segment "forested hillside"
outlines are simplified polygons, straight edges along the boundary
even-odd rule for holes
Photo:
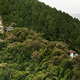
[[[51,41],[62,41],[67,43],[70,47],[71,48],[75,49],[79,51],[80,45],[80,21],[76,19],[74,19],[66,13],[65,12],[57,11],[56,8],[52,8],[48,6],[43,3],[42,3],[37,0],[0,0],[0,14],[2,15],[3,23],[5,27],[10,25],[13,23],[11,22],[16,23],[12,26],[17,27],[27,27],[27,28],[35,30],[37,32],[39,32],[44,33],[43,37],[48,40]]]
[[[80,55],[73,58],[70,57],[69,52],[70,49],[74,50],[79,53],[80,53],[80,22],[79,20],[74,18],[74,20],[71,16],[64,12],[59,11],[55,8],[52,8],[45,4],[40,2],[37,0],[0,0],[0,15],[1,15],[4,28],[4,33],[0,33],[0,80],[80,80]],[[9,32],[6,31],[6,27],[8,27],[9,26],[13,26],[13,30]]]
[[[32,30],[28,30],[27,28],[16,28],[11,32],[7,32],[3,35],[5,35],[5,37],[4,41],[0,42],[0,79],[3,80],[80,80],[80,56],[78,56],[74,58],[70,58],[69,54],[69,47],[66,43],[57,41],[51,41],[51,42],[42,38],[40,33],[36,33],[36,32]]]

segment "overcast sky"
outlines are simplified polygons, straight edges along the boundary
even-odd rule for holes
[[[57,9],[65,12],[71,14],[75,14],[80,13],[80,0],[38,0],[45,3],[47,3],[45,4],[52,6],[50,7],[55,7]]]

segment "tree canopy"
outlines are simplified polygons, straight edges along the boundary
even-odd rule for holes
[[[2,20],[4,28],[4,30],[9,26],[13,26],[13,30],[9,32],[5,31],[4,33],[0,33],[0,39],[4,39],[2,40],[0,40],[0,79],[3,80],[80,80],[80,56],[74,57],[75,58],[70,58],[69,53],[69,49],[72,49],[77,51],[75,52],[80,52],[80,22],[79,20],[74,18],[74,19],[68,14],[64,12],[60,11],[59,12],[56,8],[52,8],[37,0],[0,0],[0,15],[2,16]]]
[[[37,32],[39,32],[44,33],[43,37],[48,40],[51,41],[61,41],[65,42],[72,48],[74,48],[78,50],[79,52],[80,45],[79,47],[80,43],[79,44],[80,36],[80,22],[79,20],[74,18],[74,19],[68,14],[64,12],[60,11],[59,12],[56,8],[52,8],[47,5],[43,4],[45,3],[40,2],[37,0],[14,0],[16,1],[12,0],[0,0],[0,13],[2,16],[3,23],[5,27],[6,27],[12,24],[12,22],[16,23],[12,25],[15,27],[27,27],[27,28],[35,30]]]
[[[71,80],[80,79],[80,73],[79,75],[80,69],[80,56],[74,57],[76,58],[71,59],[68,53],[69,53],[69,47],[66,43],[58,41],[49,41],[42,38],[42,34],[40,33],[36,33],[36,32],[32,30],[28,30],[27,28],[16,28],[11,32],[6,33],[4,41],[0,42],[1,47],[0,48],[0,79],[3,80],[12,80],[10,79],[17,80],[50,80]]]

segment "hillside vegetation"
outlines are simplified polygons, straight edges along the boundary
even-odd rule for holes
[[[80,55],[76,57],[72,58],[69,55],[69,50],[71,49],[77,51],[75,52],[80,52],[80,22],[79,20],[74,18],[74,19],[66,13],[65,12],[57,11],[57,9],[56,8],[52,8],[45,4],[40,2],[37,0],[0,0],[0,15],[2,16],[2,20],[4,27],[4,33],[0,33],[0,76],[0,80],[80,80]],[[13,31],[7,32],[5,28],[9,26],[14,26]]]
[[[3,23],[5,27],[6,27],[12,24],[12,23],[16,23],[12,25],[15,27],[27,27],[27,28],[35,30],[37,32],[39,32],[44,33],[43,37],[48,40],[51,41],[62,41],[67,43],[70,47],[71,48],[72,48],[79,51],[80,45],[80,21],[76,19],[74,19],[66,13],[65,12],[57,11],[56,8],[52,8],[48,6],[43,3],[42,3],[37,0],[0,0],[0,13],[2,16]]]
[[[34,32],[33,30],[29,30],[26,28],[16,28],[11,32],[7,33],[6,31],[5,36],[5,38],[3,42],[0,42],[0,45],[3,47],[0,47],[0,79],[3,80],[77,80],[75,79],[79,80],[80,78],[80,56],[78,56],[72,59],[69,56],[69,51],[68,47],[69,47],[66,43],[57,41],[51,41],[51,42],[42,38],[41,36],[42,34]]]

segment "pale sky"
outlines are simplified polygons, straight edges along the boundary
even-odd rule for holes
[[[52,7],[54,7],[58,10],[60,10],[70,14],[75,14],[80,13],[80,0],[38,0],[42,2],[43,2],[48,5]]]

